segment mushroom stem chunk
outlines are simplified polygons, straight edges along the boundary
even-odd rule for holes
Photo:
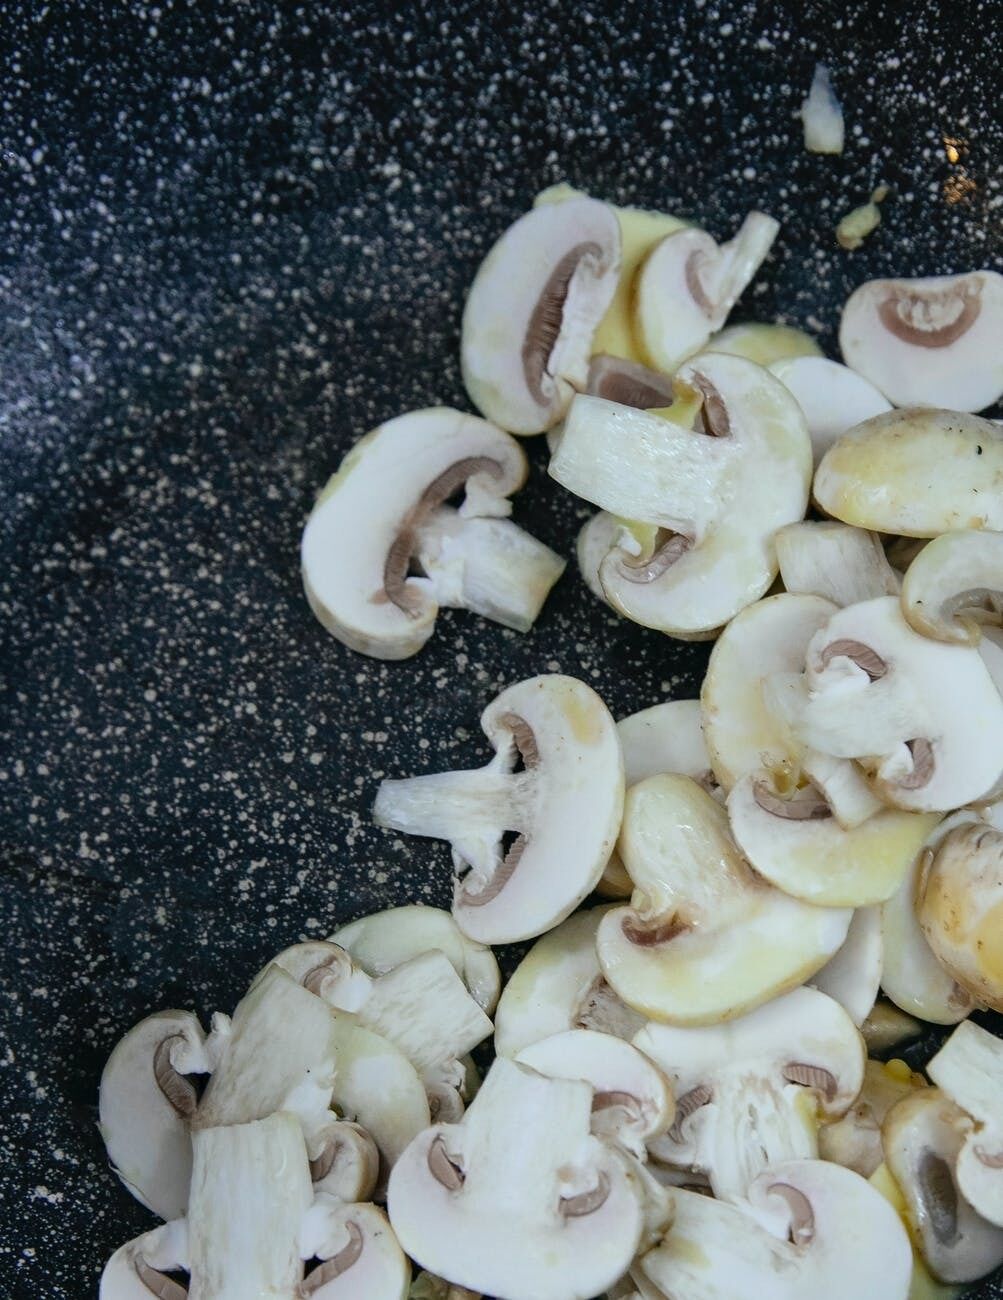
[[[915,631],[938,640],[971,645],[979,644],[983,625],[1003,626],[1003,533],[986,530],[961,530],[944,534],[930,542],[909,566],[902,588],[902,603],[905,616]]]

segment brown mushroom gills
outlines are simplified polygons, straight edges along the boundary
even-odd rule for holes
[[[348,1243],[331,1258],[321,1263],[309,1273],[299,1287],[300,1294],[305,1297],[313,1294],[327,1283],[344,1274],[357,1263],[363,1252],[364,1240],[362,1232],[354,1221],[348,1221],[345,1226],[349,1237]]]
[[[815,1227],[814,1214],[808,1198],[796,1188],[784,1183],[774,1183],[769,1188],[769,1193],[780,1197],[787,1202],[791,1215],[789,1234],[792,1245],[806,1245],[813,1240]]]
[[[964,335],[975,323],[981,312],[982,282],[974,277],[938,291],[918,288],[893,290],[878,307],[878,315],[884,327],[897,338],[911,345],[932,349],[949,347]]]
[[[931,742],[924,738],[915,738],[906,742],[913,761],[913,766],[911,771],[897,780],[894,784],[903,789],[912,790],[921,789],[929,783],[935,771],[935,758]]]
[[[639,947],[654,947],[670,941],[691,928],[687,923],[674,916],[667,920],[646,922],[637,920],[634,916],[629,915],[621,922],[621,929],[624,936],[629,942]]]
[[[636,362],[606,354],[598,354],[591,359],[587,378],[586,393],[621,405],[644,410],[664,408],[671,405],[675,396],[671,380],[658,372]]]
[[[528,323],[521,353],[522,366],[527,387],[534,400],[546,407],[548,400],[543,391],[543,382],[554,346],[560,334],[565,304],[571,283],[580,264],[588,256],[598,261],[602,256],[602,248],[593,241],[586,241],[575,246],[560,259],[541,291]]]
[[[792,797],[785,797],[776,793],[766,781],[758,780],[753,784],[753,796],[756,803],[762,810],[781,819],[799,821],[829,819],[832,815],[831,808],[822,794],[813,787],[809,786],[796,791]]]
[[[593,1030],[628,1040],[643,1026],[645,1020],[625,1004],[600,974],[587,989],[581,1001],[573,1027]]]
[[[442,1136],[437,1136],[430,1145],[427,1157],[427,1165],[430,1173],[443,1187],[450,1191],[457,1191],[463,1186],[464,1176],[461,1169],[447,1154]]]
[[[584,1217],[595,1212],[602,1207],[609,1195],[610,1185],[608,1177],[604,1172],[600,1172],[596,1187],[587,1192],[581,1193],[572,1197],[561,1197],[559,1206],[561,1215],[566,1218]]]
[[[180,1117],[188,1120],[194,1115],[197,1104],[197,1093],[194,1084],[178,1072],[171,1063],[170,1056],[175,1043],[181,1043],[185,1041],[181,1034],[173,1034],[161,1041],[154,1052],[153,1067],[155,1079],[163,1095]]]
[[[782,1075],[789,1082],[818,1091],[828,1102],[834,1100],[838,1091],[838,1084],[832,1073],[823,1067],[797,1062],[790,1062],[783,1068]]]
[[[696,1111],[713,1100],[713,1091],[709,1085],[703,1084],[690,1090],[677,1099],[675,1120],[668,1132],[670,1139],[678,1143],[682,1141],[682,1124]]]
[[[703,268],[708,259],[706,252],[695,248],[686,259],[685,268],[685,280],[688,292],[697,306],[709,319],[713,320],[716,310],[716,305],[707,295],[701,276]]]
[[[646,560],[633,560],[618,556],[617,563],[617,572],[627,581],[642,584],[650,583],[658,579],[690,549],[693,543],[692,539],[683,534],[660,528],[656,535],[656,547],[651,557]]]
[[[157,1300],[187,1300],[188,1292],[187,1288],[149,1265],[138,1251],[133,1258],[133,1266],[135,1273],[146,1289]]]

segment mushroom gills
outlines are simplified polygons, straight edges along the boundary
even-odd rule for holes
[[[918,1089],[926,1087],[926,1081],[901,1061],[883,1062],[867,1059],[861,1091],[845,1115],[820,1127],[818,1134],[818,1147],[821,1158],[844,1166],[869,1179],[881,1165],[885,1157],[882,1142],[881,1126],[885,1117],[895,1104]]]
[[[366,1300],[407,1300],[411,1278],[411,1268],[383,1211],[371,1204],[338,1205],[320,1196],[308,1210],[300,1235],[300,1253],[318,1260],[302,1282],[295,1300],[354,1300],[364,1296]]]
[[[188,1223],[181,1217],[145,1233],[120,1247],[105,1264],[99,1284],[99,1300],[174,1300],[187,1300],[188,1290],[185,1285],[171,1278],[168,1274],[188,1270]]]
[[[997,627],[1003,625],[1003,533],[986,530],[961,530],[944,534],[930,542],[909,566],[902,588],[902,606],[906,618],[916,631],[939,640],[972,645],[978,644],[985,625]]]

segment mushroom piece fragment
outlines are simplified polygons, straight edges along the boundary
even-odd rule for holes
[[[805,356],[822,357],[822,351],[817,342],[805,332],[792,326],[754,322],[747,322],[729,326],[713,336],[704,351],[722,353],[743,357],[761,366],[769,368],[779,361]]]
[[[841,1117],[820,1127],[818,1134],[818,1149],[821,1157],[850,1169],[869,1179],[884,1161],[881,1126],[886,1115],[902,1099],[927,1086],[922,1076],[912,1071],[905,1062],[897,1060],[886,1062],[867,1060],[860,1092],[847,1112]]]
[[[788,525],[778,531],[775,538],[781,577],[788,592],[812,594],[824,598],[840,608],[879,596],[899,594],[902,584],[887,559],[879,538],[874,533],[831,521],[807,521]]]
[[[883,952],[880,909],[876,907],[860,907],[854,913],[846,939],[835,955],[810,981],[811,985],[835,1000],[845,1009],[856,1026],[861,1028],[874,1007],[881,979]]]
[[[808,95],[801,105],[800,114],[802,119],[805,150],[819,154],[839,154],[843,153],[845,129],[842,107],[835,93],[828,68],[820,62],[815,67],[813,78]]]
[[[904,1012],[890,1001],[878,999],[861,1026],[861,1033],[869,1052],[885,1052],[905,1041],[919,1037],[924,1028],[918,1020]]]
[[[891,405],[872,383],[849,368],[827,358],[815,355],[786,358],[773,363],[769,368],[789,389],[803,411],[812,443],[816,465],[835,441],[851,428],[865,420],[890,411]]]
[[[986,530],[961,530],[941,535],[930,542],[910,565],[903,582],[901,598],[905,617],[916,631],[939,640],[974,645],[979,643],[983,625],[1003,626],[1003,533]]]

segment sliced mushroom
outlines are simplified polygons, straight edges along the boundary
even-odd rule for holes
[[[880,983],[882,967],[882,941],[880,908],[874,907],[860,907],[854,913],[846,939],[835,955],[810,981],[813,986],[839,1003],[845,1010],[858,1028],[862,1027],[874,1007]]]
[[[909,567],[902,588],[902,603],[905,616],[914,629],[924,635],[943,641],[974,645],[979,644],[983,625],[1003,626],[1003,533],[986,530],[961,530],[941,535],[929,543]]]
[[[330,1123],[322,1132],[322,1144],[316,1155],[310,1159],[310,1170],[314,1191],[343,1204],[368,1201],[372,1196],[379,1180],[380,1152],[372,1136],[359,1124],[336,1119],[332,1116]]]
[[[650,1023],[634,1037],[634,1045],[652,1059],[669,1078],[677,1098],[676,1121],[666,1134],[650,1142],[658,1160],[708,1174],[715,1197],[741,1202],[752,1183],[763,1169],[785,1160],[817,1157],[816,1118],[832,1120],[846,1113],[862,1086],[865,1055],[861,1037],[845,1011],[832,999],[814,989],[800,988],[728,1024],[686,1028]]]
[[[877,388],[861,375],[845,366],[819,355],[804,355],[775,361],[769,368],[791,392],[803,411],[811,439],[816,465],[834,442],[850,429],[863,421],[892,410],[891,405]]]
[[[557,204],[544,204],[525,214],[506,230],[482,262],[469,293],[463,317],[461,352],[464,382],[473,404],[488,418],[517,435],[542,433],[561,420],[575,391],[584,388],[593,336],[612,300],[620,274],[621,241],[617,216],[606,204],[584,197]]]
[[[515,1056],[530,1045],[571,1029],[591,1029],[629,1040],[645,1020],[622,1003],[603,978],[596,950],[596,934],[602,917],[610,910],[606,905],[579,912],[539,939],[524,957],[505,986],[497,1008],[495,1023],[495,1050],[499,1056]]]
[[[387,1300],[407,1300],[411,1278],[410,1264],[403,1252],[384,1213],[372,1204],[340,1205],[320,1196],[307,1213],[300,1236],[300,1254],[318,1261],[307,1273],[294,1300]]]
[[[521,630],[529,626],[564,562],[502,518],[511,510],[507,497],[521,486],[528,470],[517,442],[493,425],[449,408],[432,408],[403,415],[376,428],[355,445],[322,492],[304,528],[301,550],[303,584],[310,606],[327,631],[355,651],[389,660],[415,655],[431,635],[440,604],[468,606]],[[440,512],[447,500],[462,491],[466,494],[459,511]],[[427,563],[426,576],[414,576],[413,566],[422,557]]]
[[[619,851],[636,887],[630,906],[613,908],[600,921],[596,946],[606,980],[627,1004],[648,1017],[683,1025],[709,1024],[736,1017],[803,982],[821,968],[845,940],[851,917],[849,910],[811,907],[772,888],[746,864],[730,835],[726,813],[717,802],[689,777],[663,774],[641,782],[628,793]]]
[[[138,1237],[118,1249],[107,1262],[102,1273],[99,1289],[99,1300],[187,1300],[188,1292],[186,1286],[170,1277],[170,1273],[188,1270],[188,1228],[186,1219],[176,1219]]]
[[[669,374],[706,344],[714,332],[722,328],[729,313],[765,259],[779,231],[779,222],[755,210],[748,215],[733,240],[719,246],[707,232],[692,226],[665,237],[648,255],[638,270],[634,288],[634,334],[648,363]]]
[[[703,397],[701,433],[661,417],[587,396],[575,397],[548,472],[563,486],[615,515],[652,524],[651,541],[639,555],[612,550],[599,567],[599,580],[612,606],[633,620],[684,638],[705,637],[766,591],[778,572],[772,536],[778,527],[804,517],[811,464],[810,446],[800,409],[783,386],[757,366],[740,358],[708,353],[681,369],[677,382],[697,390]]]
[[[626,406],[644,410],[669,408],[676,397],[670,376],[622,357],[605,354],[593,355],[590,364],[585,392],[591,395]]]
[[[750,1187],[750,1207],[741,1208],[694,1193],[676,1192],[676,1219],[659,1246],[643,1255],[635,1267],[666,1297],[707,1300],[839,1300],[907,1300],[913,1261],[908,1236],[897,1214],[878,1192],[856,1174],[827,1162],[810,1160],[783,1163],[764,1172]]]
[[[1003,529],[1003,495],[998,488],[1003,477],[1003,430],[987,419],[950,410],[896,410],[868,420],[846,433],[826,452],[814,476],[814,499],[828,515],[858,527],[908,537],[931,538],[955,529]]]
[[[944,1285],[932,1277],[915,1242],[909,1237],[913,1253],[912,1278],[909,1293],[909,1300],[954,1300],[959,1293],[958,1288]],[[868,1180],[869,1184],[892,1206],[906,1230],[910,1232],[908,1210],[903,1194],[883,1161]]]
[[[607,555],[619,548],[626,554],[637,557],[643,554],[652,530],[646,525],[630,524],[604,511],[598,511],[581,528],[576,543],[576,554],[580,572],[587,587],[600,600],[608,604],[607,598],[599,577],[600,568]]]
[[[705,350],[743,357],[764,367],[771,367],[775,362],[805,356],[822,357],[822,351],[817,342],[804,331],[787,325],[747,322],[727,327],[712,337]]]
[[[879,999],[861,1026],[861,1033],[869,1052],[884,1052],[907,1040],[919,1037],[924,1028],[918,1020],[902,1011],[891,1002]]]
[[[641,1237],[643,1212],[640,1186],[628,1163],[612,1148],[590,1134],[593,1091],[585,1082],[547,1078],[501,1057],[492,1066],[477,1097],[459,1125],[436,1125],[417,1137],[396,1165],[390,1177],[388,1203],[391,1222],[404,1250],[423,1267],[455,1283],[485,1294],[539,1300],[587,1300],[615,1282],[627,1270]]]
[[[808,521],[788,525],[778,531],[775,538],[781,577],[788,592],[804,593],[822,597],[840,608],[883,595],[898,595],[902,584],[887,559],[879,537],[867,531],[831,521]]]
[[[464,934],[483,943],[513,942],[534,937],[561,921],[595,888],[615,842],[622,811],[623,787],[622,756],[614,722],[597,694],[577,679],[554,674],[529,679],[505,690],[485,709],[480,723],[498,753],[484,769],[382,782],[373,808],[377,824],[414,834],[450,840],[456,865],[471,871],[456,887],[453,915]],[[507,849],[502,845],[505,831],[517,836]],[[522,771],[512,771],[521,760]]]
[[[882,1062],[869,1059],[865,1065],[863,1081],[860,1092],[845,1115],[820,1127],[818,1134],[818,1148],[821,1158],[842,1165],[868,1179],[872,1176],[884,1160],[881,1126],[889,1110],[905,1097],[927,1086],[922,1076],[913,1072],[904,1061]]]
[[[847,364],[871,381],[895,406],[947,407],[964,412],[978,411],[992,405],[1003,393],[1003,355],[998,344],[1003,330],[1003,276],[993,271],[974,271],[966,274],[915,279],[877,280],[864,283],[850,296],[843,310],[840,331],[840,347]]]
[[[842,108],[833,88],[828,68],[819,62],[815,67],[809,94],[802,103],[800,111],[803,127],[805,150],[820,154],[842,154],[844,145],[844,121]]]

